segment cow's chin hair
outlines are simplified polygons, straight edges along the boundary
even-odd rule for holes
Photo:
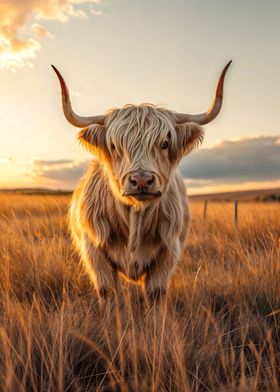
[[[161,191],[158,191],[153,194],[138,195],[134,195],[126,190],[121,189],[123,188],[117,188],[115,187],[112,189],[113,193],[120,202],[127,205],[136,207],[137,208],[141,208],[146,207],[151,204],[157,203],[161,199],[162,193]]]
[[[157,203],[159,201],[160,197],[156,197],[143,199],[137,199],[133,197],[125,197],[126,201],[126,204],[136,208],[136,209],[140,209],[145,208],[150,205]]]
[[[123,193],[122,195],[122,199],[125,203],[126,204],[137,207],[138,208],[142,208],[147,206],[151,204],[158,203],[161,198],[162,193],[159,191],[154,194],[142,194],[136,195]]]

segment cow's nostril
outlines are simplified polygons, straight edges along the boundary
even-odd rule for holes
[[[129,182],[131,186],[135,189],[143,190],[148,187],[151,187],[153,184],[155,179],[153,175],[142,173],[138,174],[133,174],[133,175],[129,177]]]
[[[130,177],[129,180],[130,184],[135,187],[137,186],[137,182],[134,178],[133,180],[133,177]]]

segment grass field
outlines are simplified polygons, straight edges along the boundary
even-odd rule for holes
[[[164,391],[199,391],[228,392],[280,391],[280,203],[239,203],[239,228],[233,226],[233,206],[229,203],[209,203],[207,221],[203,223],[203,202],[192,201],[193,219],[186,250],[181,263],[172,279],[167,302],[157,307],[150,307],[146,304],[140,287],[124,282],[122,291],[101,313],[93,287],[79,264],[79,258],[72,248],[66,221],[70,198],[66,196],[0,195],[0,390],[7,392],[28,391]]]

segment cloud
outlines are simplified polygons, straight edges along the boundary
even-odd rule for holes
[[[73,17],[86,19],[88,14],[78,7],[84,4],[95,5],[100,4],[102,0],[21,0],[1,0],[0,5],[0,69],[14,69],[33,64],[31,62],[36,56],[36,53],[40,50],[41,46],[37,38],[52,37],[52,34],[39,24],[33,23],[30,30],[29,23],[33,20],[54,20],[64,22]],[[102,11],[96,11],[94,15],[101,15]]]
[[[226,140],[211,148],[198,150],[189,155],[180,165],[179,170],[184,178],[189,189],[199,192],[205,190],[210,191],[214,189],[221,191],[226,188],[230,189],[234,188],[238,189],[270,187],[276,186],[280,181],[280,136],[261,136],[252,138],[245,138],[238,140]],[[51,180],[53,184],[61,186],[75,186],[85,171],[89,164],[89,160],[78,161],[69,159],[55,160],[41,160],[37,159],[30,162],[28,166],[27,175],[35,179],[46,179]]]
[[[51,180],[55,183],[61,185],[74,186],[77,182],[79,178],[83,175],[88,164],[88,162],[84,161],[79,161],[66,159],[58,160],[41,160],[37,159],[31,161],[27,169],[26,174],[34,179],[46,179]]]
[[[40,38],[42,37],[46,37],[53,38],[53,35],[43,27],[40,25],[36,23],[32,24],[32,30],[35,35]]]
[[[103,0],[72,0],[72,3],[75,4],[82,4],[86,3],[97,4],[101,4]]]
[[[95,16],[102,16],[103,14],[103,12],[99,10],[96,10],[92,8],[90,11],[92,15],[93,14]]]
[[[237,140],[226,140],[211,148],[198,150],[185,159],[180,166],[180,173],[190,182],[191,186],[202,187],[210,184],[227,183],[242,183],[254,181],[255,182],[280,180],[280,136],[260,136],[251,138],[245,138]]]

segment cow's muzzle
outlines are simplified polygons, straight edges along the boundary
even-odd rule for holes
[[[161,192],[158,188],[158,181],[156,175],[151,172],[147,171],[139,170],[140,171],[135,171],[128,174],[126,180],[126,184],[125,189],[122,196],[129,196],[141,200],[149,199],[159,197],[161,196]]]

